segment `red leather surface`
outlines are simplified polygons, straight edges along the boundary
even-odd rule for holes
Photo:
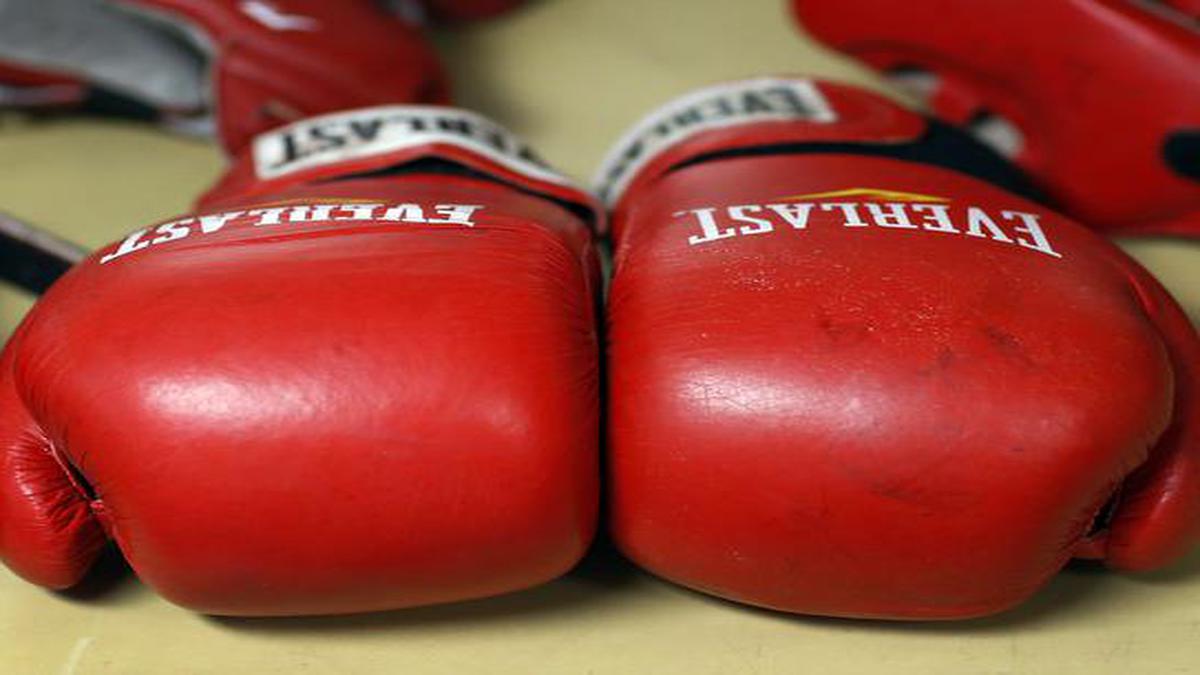
[[[780,153],[710,159],[668,170],[651,163],[615,209],[615,270],[608,307],[611,526],[619,547],[645,568],[678,583],[743,602],[800,613],[883,618],[958,618],[998,612],[1025,599],[1074,556],[1105,556],[1113,567],[1143,569],[1167,564],[1195,543],[1200,513],[1196,333],[1171,299],[1132,260],[1096,234],[1041,207],[963,174],[889,158],[840,153]],[[680,162],[712,150],[714,137],[728,149],[760,147],[789,128],[796,142],[808,141],[802,123],[757,122],[698,134],[664,152]],[[838,111],[896,106],[869,94],[823,85],[822,90]],[[910,227],[878,227],[869,215],[871,208],[908,210]],[[814,205],[803,227],[796,227],[763,205]],[[1036,214],[1049,246],[1038,244],[1006,211]],[[948,208],[954,233],[911,210],[924,203]],[[712,209],[721,238],[705,237],[693,210]],[[967,226],[967,209],[981,208],[999,229]],[[845,226],[849,219],[835,203],[852,203],[866,226]],[[815,137],[828,138],[843,124],[809,125]],[[1111,529],[1101,510],[1117,495]],[[856,130],[863,119],[850,114],[845,129]],[[729,217],[731,206],[759,221]]]
[[[275,194],[244,200],[237,210],[274,205],[390,203],[483,205],[473,226],[373,221],[254,225],[245,218],[229,220],[219,231],[151,246],[99,264],[108,246],[71,271],[38,303],[6,350],[0,392],[8,404],[0,407],[0,553],[14,570],[33,582],[60,588],[76,583],[94,557],[103,525],[143,580],[173,602],[206,613],[256,615],[335,613],[393,608],[498,594],[550,580],[573,565],[592,539],[597,497],[598,354],[594,309],[597,275],[589,231],[577,218],[552,202],[486,180],[452,176],[408,175],[283,186]],[[73,485],[67,463],[86,481]]]
[[[78,84],[77,80],[65,74],[52,73],[28,68],[23,68],[11,63],[0,63],[0,81],[7,85],[24,86],[74,85]]]
[[[1200,132],[1200,30],[1195,21],[1125,0],[922,0],[908,3],[885,0],[792,0],[805,32],[882,70],[915,67],[932,72],[939,79],[928,103],[936,114],[961,125],[983,114],[996,114],[1016,125],[1024,138],[1015,159],[1029,170],[1064,210],[1079,221],[1114,233],[1196,235],[1200,230],[1200,178],[1175,171],[1164,159],[1172,134]],[[1188,161],[1194,172],[1200,165],[1193,140]],[[1176,9],[1196,11],[1182,1]]]
[[[449,96],[445,75],[430,45],[415,27],[394,18],[373,0],[344,0],[334,3],[317,0],[280,0],[270,3],[278,17],[294,17],[296,29],[274,30],[245,10],[239,0],[138,0],[135,4],[172,13],[200,27],[214,43],[217,54],[213,79],[217,94],[219,135],[228,154],[236,154],[258,133],[295,120],[322,113],[384,103],[447,103]]]
[[[65,74],[36,69],[23,68],[9,63],[0,63],[0,102],[5,107],[25,107],[52,108],[61,107],[72,108],[80,105],[87,95],[87,87],[77,79]]]

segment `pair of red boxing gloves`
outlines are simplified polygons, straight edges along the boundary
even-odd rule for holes
[[[438,106],[384,106],[305,119],[255,137],[193,214],[142,229],[88,257],[54,285],[13,335],[0,362],[0,556],[25,579],[57,589],[77,583],[106,542],[114,539],[140,578],[177,604],[215,614],[274,615],[368,611],[486,596],[547,582],[573,566],[594,536],[600,485],[601,372],[607,370],[607,525],[624,553],[659,576],[727,598],[794,612],[862,617],[955,618],[998,612],[1029,596],[1072,557],[1100,558],[1116,569],[1141,570],[1169,563],[1195,543],[1200,523],[1200,344],[1186,316],[1148,273],[1103,238],[1029,198],[1036,190],[1021,172],[965,133],[861,90],[803,79],[764,78],[709,87],[672,102],[633,128],[604,163],[596,199],[544,166],[524,143],[477,114]],[[602,323],[596,316],[602,282],[595,246],[610,220],[615,265]],[[1177,204],[1181,224],[1200,202],[1195,184]]]

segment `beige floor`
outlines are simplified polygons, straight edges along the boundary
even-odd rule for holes
[[[113,575],[70,597],[44,593],[0,570],[0,673],[219,673],[376,672],[385,673],[795,673],[1200,673],[1200,552],[1169,572],[1131,578],[1090,569],[1067,571],[1025,607],[995,619],[954,624],[911,625],[794,618],[741,608],[669,586],[604,555],[566,578],[534,591],[476,603],[355,618],[287,620],[214,620],[173,608],[127,576]],[[506,20],[444,38],[442,45],[457,79],[460,101],[492,115],[533,141],[546,157],[577,177],[586,178],[610,141],[640,114],[673,95],[712,81],[753,74],[802,72],[872,83],[870,75],[804,42],[788,23],[779,0],[544,0]],[[136,227],[187,208],[190,199],[217,175],[223,161],[213,149],[132,125],[71,122],[40,124],[0,118],[0,207],[95,247]],[[1174,290],[1194,318],[1200,318],[1200,246],[1173,242],[1142,242],[1128,247]],[[7,291],[0,298],[0,328],[10,329],[29,305],[29,299]]]

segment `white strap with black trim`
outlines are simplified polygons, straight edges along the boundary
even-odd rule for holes
[[[765,77],[715,85],[689,93],[668,103],[645,117],[620,139],[602,162],[595,176],[593,184],[598,195],[606,205],[612,207],[640,170],[661,152],[698,133],[724,127],[761,121],[784,121],[799,120],[817,123],[829,123],[837,121],[836,113],[814,83],[810,79]]]

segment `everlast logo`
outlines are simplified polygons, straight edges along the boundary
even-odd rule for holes
[[[834,226],[853,229],[873,228],[916,231],[985,239],[1024,248],[1055,258],[1061,258],[1042,228],[1039,214],[1013,210],[991,210],[978,206],[955,206],[946,198],[884,190],[856,188],[847,190],[789,197],[775,203],[734,205],[683,210],[672,215],[685,220],[692,233],[687,237],[688,245],[697,246],[732,238],[808,229],[810,221],[820,219],[822,225],[831,221],[817,214],[830,214]]]
[[[267,207],[193,216],[133,232],[120,243],[114,251],[101,257],[99,263],[104,264],[147,248],[198,236],[210,235],[227,229],[334,223],[390,224],[401,223],[474,227],[474,214],[484,207],[479,205],[402,203],[396,204],[374,203],[321,203],[306,204],[272,205]]]
[[[688,135],[707,129],[756,120],[802,120],[812,122],[832,122],[836,116],[819,91],[809,81],[762,79],[705,89],[671,104],[637,127],[617,145],[618,150],[606,159],[597,178],[601,198],[610,204],[641,166],[664,147]]]
[[[254,150],[256,171],[261,178],[272,178],[302,169],[434,143],[447,143],[462,146],[539,178],[562,179],[550,171],[528,146],[503,128],[474,113],[448,108],[413,106],[388,106],[334,114],[303,121],[256,138]]]

